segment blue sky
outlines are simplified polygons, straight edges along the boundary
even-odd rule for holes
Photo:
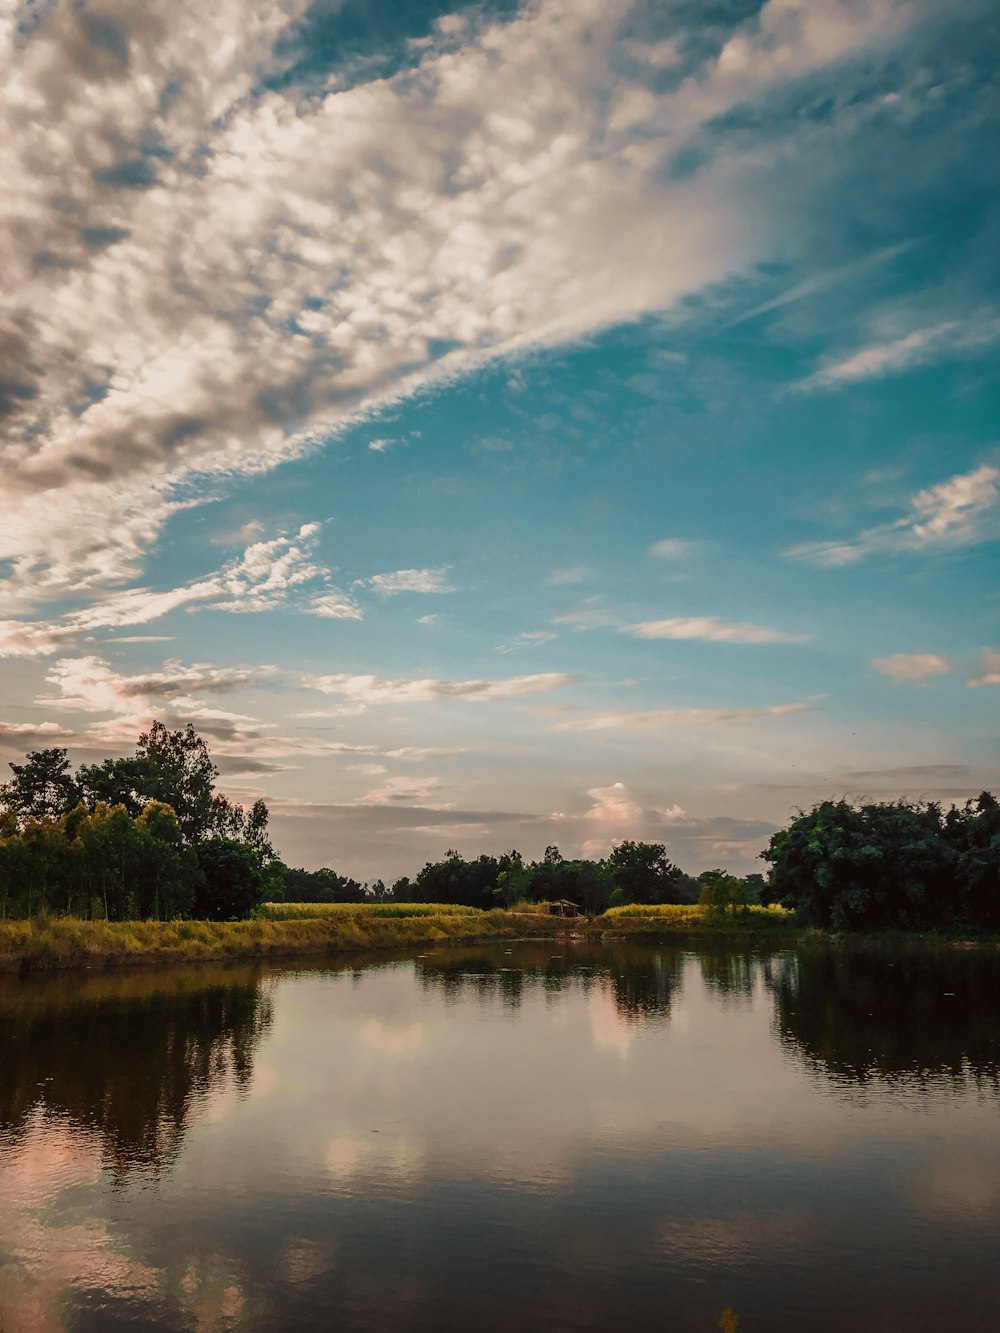
[[[448,848],[603,854],[624,836],[663,840],[684,867],[745,869],[789,813],[827,795],[920,795],[956,801],[1000,781],[996,700],[1000,674],[998,367],[997,17],[991,5],[839,0],[700,5],[546,0],[519,6],[219,3],[207,14],[118,2],[5,9],[0,150],[6,182],[0,414],[0,759],[58,743],[77,761],[128,748],[153,717],[203,732],[236,799],[265,795],[284,859],[372,878],[413,871]]]

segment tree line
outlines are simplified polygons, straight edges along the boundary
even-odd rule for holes
[[[986,791],[960,807],[952,806],[946,811],[936,802],[823,802],[797,817],[788,828],[775,834],[761,856],[771,864],[764,899],[795,908],[801,922],[839,931],[1000,929],[1000,801]]]
[[[291,871],[278,863],[275,890],[289,901],[362,901],[385,897],[397,901],[440,902],[487,908],[525,902],[568,901],[590,916],[624,904],[702,903],[718,912],[774,903],[796,911],[800,923],[838,931],[1000,929],[1000,803],[990,792],[983,792],[960,807],[905,800],[853,804],[845,800],[823,802],[796,816],[788,827],[774,834],[760,856],[769,864],[768,874],[733,875],[723,868],[712,868],[692,878],[670,860],[664,844],[625,840],[604,859],[565,859],[555,845],[547,848],[541,861],[526,862],[517,851],[468,859],[451,849],[441,861],[427,863],[413,880],[404,876],[387,889],[378,880],[374,887],[338,876],[333,870]]]
[[[326,867],[316,871],[290,867],[277,857],[267,835],[268,809],[261,799],[245,810],[216,790],[218,771],[194,726],[172,731],[156,721],[139,739],[134,754],[72,769],[65,749],[55,747],[30,753],[0,788],[0,917],[27,917],[46,913],[110,919],[201,917],[220,920],[247,916],[262,900],[327,903],[387,901],[454,904],[486,909],[526,902],[568,902],[589,916],[623,904],[702,903],[719,911],[776,903],[796,911],[800,922],[838,931],[1000,929],[1000,802],[989,792],[946,810],[934,802],[821,802],[773,835],[762,854],[769,872],[738,877],[716,867],[693,877],[672,862],[663,843],[624,840],[605,859],[567,858],[552,844],[538,861],[527,861],[515,850],[465,859],[456,850],[387,886],[380,880],[364,883]]]
[[[218,773],[205,742],[191,726],[172,731],[158,721],[140,737],[134,754],[71,770],[66,749],[55,747],[29,753],[23,764],[9,764],[14,777],[0,786],[0,917],[54,914],[113,920],[196,917],[220,920],[245,917],[261,900],[273,851],[267,835],[268,811],[262,800],[246,810],[215,790]]]
[[[761,874],[740,878],[716,867],[693,878],[670,860],[664,844],[625,839],[604,859],[566,859],[555,844],[547,847],[542,860],[527,862],[517,850],[467,859],[455,850],[449,850],[441,861],[426,863],[413,879],[404,875],[387,888],[380,880],[366,885],[325,868],[312,872],[273,863],[271,891],[289,902],[342,902],[385,901],[454,904],[487,909],[499,907],[510,908],[519,903],[568,902],[587,915],[595,915],[617,905],[705,903],[721,907],[757,902],[765,881]]]

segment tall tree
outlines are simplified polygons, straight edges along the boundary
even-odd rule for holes
[[[56,818],[68,812],[79,801],[79,788],[70,770],[67,750],[58,746],[28,753],[24,764],[9,763],[15,777],[0,786],[0,800],[14,813],[18,820],[48,818]]]
[[[184,729],[170,730],[161,722],[155,720],[149,731],[140,735],[135,757],[142,784],[142,796],[167,803],[175,810],[182,833],[188,842],[198,843],[219,829],[220,820],[231,808],[224,798],[225,810],[220,805],[214,789],[218,771],[210,756],[206,742],[197,733],[190,722]]]
[[[613,850],[607,861],[617,886],[622,892],[626,902],[647,904],[692,902],[698,888],[679,867],[670,861],[663,844],[626,840]]]

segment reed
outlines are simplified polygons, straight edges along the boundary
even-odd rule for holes
[[[500,910],[486,912],[452,907],[401,915],[395,910],[360,904],[359,908],[276,920],[265,917],[237,922],[180,921],[164,922],[146,921],[110,922],[55,918],[0,922],[0,971],[8,971],[272,957],[400,948],[415,944],[515,936],[523,932],[523,923]]]
[[[695,934],[794,933],[800,929],[794,912],[776,905],[768,906],[751,905],[735,908],[721,908],[703,904],[675,904],[647,905],[634,904],[612,908],[590,922],[591,929],[619,933],[660,935],[665,934]]]
[[[362,919],[403,919],[415,917],[448,915],[453,916],[483,915],[480,909],[464,905],[416,903],[264,903],[259,910],[259,916],[267,920],[284,921],[308,919],[339,918],[356,917]]]

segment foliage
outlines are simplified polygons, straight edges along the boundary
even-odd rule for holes
[[[713,870],[702,873],[698,878],[700,886],[698,902],[714,913],[721,913],[738,908],[746,911],[752,900],[751,890],[746,879],[735,877],[722,870]]]
[[[614,880],[606,861],[566,860],[553,844],[546,849],[542,862],[534,862],[529,869],[531,877],[524,896],[539,901],[570,901],[587,914],[597,914],[607,906],[614,888]]]
[[[255,801],[248,812],[214,789],[218,772],[205,742],[189,723],[184,729],[170,730],[158,720],[140,736],[134,754],[80,767],[71,775],[66,749],[55,747],[29,753],[24,764],[10,764],[15,777],[0,787],[0,799],[21,825],[28,819],[59,818],[81,803],[94,810],[99,805],[123,807],[128,815],[136,819],[150,802],[158,801],[174,809],[185,841],[194,844],[211,837],[230,837],[248,843],[264,861],[274,856],[267,837],[268,809],[262,800]]]
[[[121,806],[98,805],[92,810],[81,804],[62,817],[27,818],[20,828],[10,823],[0,826],[0,917],[57,914],[73,914],[121,920],[138,917],[158,918],[187,914],[192,908],[199,873],[196,853],[184,845],[174,811],[160,802],[151,802],[136,820]]]
[[[216,770],[206,745],[191,726],[173,732],[157,721],[139,740],[135,755],[83,766],[72,776],[66,750],[57,747],[28,754],[24,764],[10,764],[14,777],[0,789],[5,806],[0,811],[0,917],[67,914],[116,920],[178,917],[200,912],[215,919],[243,916],[261,899],[262,869],[274,854],[267,837],[268,810],[260,799],[246,812],[215,790]]]
[[[24,764],[9,763],[15,777],[0,786],[0,800],[13,814],[17,820],[56,818],[66,813],[78,803],[80,796],[79,784],[70,772],[67,750],[58,746],[28,753]]]
[[[455,850],[449,850],[444,860],[436,863],[427,863],[418,874],[412,886],[412,895],[415,902],[450,904],[460,904],[487,909],[497,905],[500,875],[516,870],[523,865],[519,853],[512,851],[496,857],[482,853],[475,861],[466,861]]]
[[[695,885],[681,869],[670,861],[663,844],[625,840],[614,849],[606,863],[616,884],[624,893],[628,901],[635,903],[680,903],[694,901]]]
[[[788,828],[774,835],[763,855],[772,865],[768,895],[798,910],[803,922],[839,930],[996,929],[1000,924],[1000,803],[986,791],[960,809],[953,807],[944,815],[937,803],[903,801],[854,805],[844,801],[822,803],[795,819]]]
[[[565,859],[554,844],[547,847],[542,860],[526,864],[514,850],[497,857],[482,855],[475,860],[466,860],[456,851],[449,851],[443,861],[427,864],[408,888],[416,901],[435,899],[444,902],[460,902],[485,908],[499,902],[509,908],[520,902],[571,902],[587,916],[601,913],[610,905],[631,902],[693,902],[698,886],[668,859],[664,845],[625,841],[605,860]]]
[[[284,900],[289,903],[364,903],[367,899],[364,886],[354,879],[340,875],[328,867],[311,872],[301,868],[291,868],[276,860],[269,868],[268,895],[274,897],[274,885],[279,886]]]
[[[765,975],[774,997],[777,1029],[782,1044],[805,1055],[811,1065],[829,1075],[841,1091],[849,1081],[863,1086],[879,1079],[898,1087],[902,1082],[926,1090],[929,1083],[987,1081],[1000,1092],[1000,1029],[995,1018],[1000,1009],[1000,954],[995,948],[957,949],[946,944],[935,947],[919,941],[881,938],[845,941],[836,949],[814,943],[781,958]]]
[[[198,849],[198,861],[201,874],[195,898],[195,915],[199,918],[216,921],[231,921],[247,917],[261,902],[264,883],[259,859],[251,847],[244,843],[232,839],[216,838],[201,843]]]

